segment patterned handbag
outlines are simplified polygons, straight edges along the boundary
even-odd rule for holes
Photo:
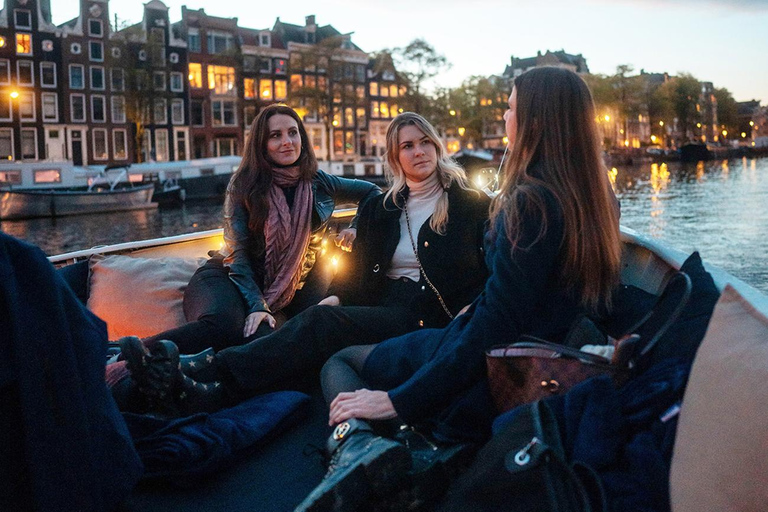
[[[573,338],[581,338],[579,345],[594,343],[594,334],[585,335],[585,321],[580,322],[569,334],[566,344],[557,344],[531,336],[522,336],[518,342],[509,345],[493,347],[486,352],[487,374],[490,391],[498,412],[505,412],[515,407],[557,394],[563,394],[577,384],[591,377],[603,374],[610,374],[618,386],[628,379],[643,357],[647,355],[670,326],[676,321],[689,299],[691,290],[691,279],[683,272],[677,272],[672,276],[653,308],[637,323],[629,329],[628,334],[614,341],[614,351],[611,359],[574,348]],[[644,343],[635,332],[642,326],[652,322],[659,323],[653,335]],[[667,318],[659,319],[663,312],[669,310],[670,301],[674,304]]]

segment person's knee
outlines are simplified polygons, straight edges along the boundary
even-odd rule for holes
[[[221,312],[209,314],[200,317],[198,320],[205,328],[214,339],[212,341],[212,347],[219,340],[229,344],[237,344],[236,341],[243,339],[243,319],[238,315],[231,313]]]
[[[329,358],[323,366],[321,370],[321,383],[328,382],[336,372],[343,368],[351,368],[350,361],[350,356],[353,351],[349,350],[355,347],[349,347],[336,353]]]

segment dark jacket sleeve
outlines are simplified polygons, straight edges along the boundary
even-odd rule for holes
[[[483,291],[466,314],[455,319],[443,332],[444,338],[435,357],[420,369],[405,383],[388,392],[399,418],[408,423],[414,423],[430,417],[450,404],[453,399],[485,376],[485,350],[498,343],[516,340],[523,331],[537,305],[546,300],[548,284],[557,270],[559,249],[562,238],[562,223],[557,212],[547,212],[548,226],[546,235],[534,243],[538,236],[542,213],[530,210],[523,218],[523,230],[520,242],[513,253],[507,237],[502,214],[496,220],[495,239],[489,249],[489,270],[491,274]]]
[[[369,226],[374,212],[377,201],[371,201],[367,200],[358,207],[354,226],[358,231],[352,247],[352,252],[343,254],[343,271],[336,274],[329,288],[328,295],[337,295],[342,305],[360,304],[358,296],[359,288],[359,281],[362,275],[363,261],[370,242]]]
[[[230,269],[229,277],[237,287],[246,302],[249,314],[260,311],[271,312],[264,298],[263,292],[256,283],[254,272],[249,258],[248,247],[252,240],[252,235],[248,226],[248,212],[242,204],[234,204],[227,192],[224,209],[224,237],[225,247],[222,252],[225,256],[224,262]]]
[[[360,207],[371,198],[375,197],[382,193],[380,188],[374,184],[363,180],[344,178],[326,173],[330,181],[334,194],[334,201],[337,206],[341,204],[353,204],[358,205],[358,212]],[[356,228],[358,221],[358,215],[355,215],[351,222],[349,227]]]

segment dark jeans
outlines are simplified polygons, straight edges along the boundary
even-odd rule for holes
[[[274,332],[264,321],[254,334],[247,338],[243,337],[243,331],[247,310],[245,302],[237,288],[228,276],[228,269],[222,265],[221,259],[212,258],[195,272],[184,293],[183,302],[184,313],[188,323],[182,326],[155,335],[144,340],[145,344],[150,345],[158,340],[172,340],[178,347],[182,354],[193,354],[212,347],[216,350],[221,350],[231,346],[239,345]],[[331,276],[319,269],[313,269],[302,289],[297,291],[290,305],[282,311],[289,318],[322,300],[325,296]]]
[[[278,331],[241,346],[228,348],[217,353],[215,359],[217,370],[228,390],[237,399],[243,399],[257,394],[276,390],[302,387],[310,383],[316,383],[323,364],[337,351],[352,345],[377,343],[386,339],[404,334],[416,328],[416,323],[404,305],[421,287],[409,280],[393,280],[388,286],[385,295],[377,306],[313,306],[288,321]]]

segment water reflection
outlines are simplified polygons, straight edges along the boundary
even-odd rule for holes
[[[616,192],[622,204],[622,224],[661,240],[686,252],[699,250],[704,258],[763,290],[768,291],[768,211],[764,204],[768,195],[768,158],[686,164],[675,162],[629,166],[619,166],[616,178]]]

